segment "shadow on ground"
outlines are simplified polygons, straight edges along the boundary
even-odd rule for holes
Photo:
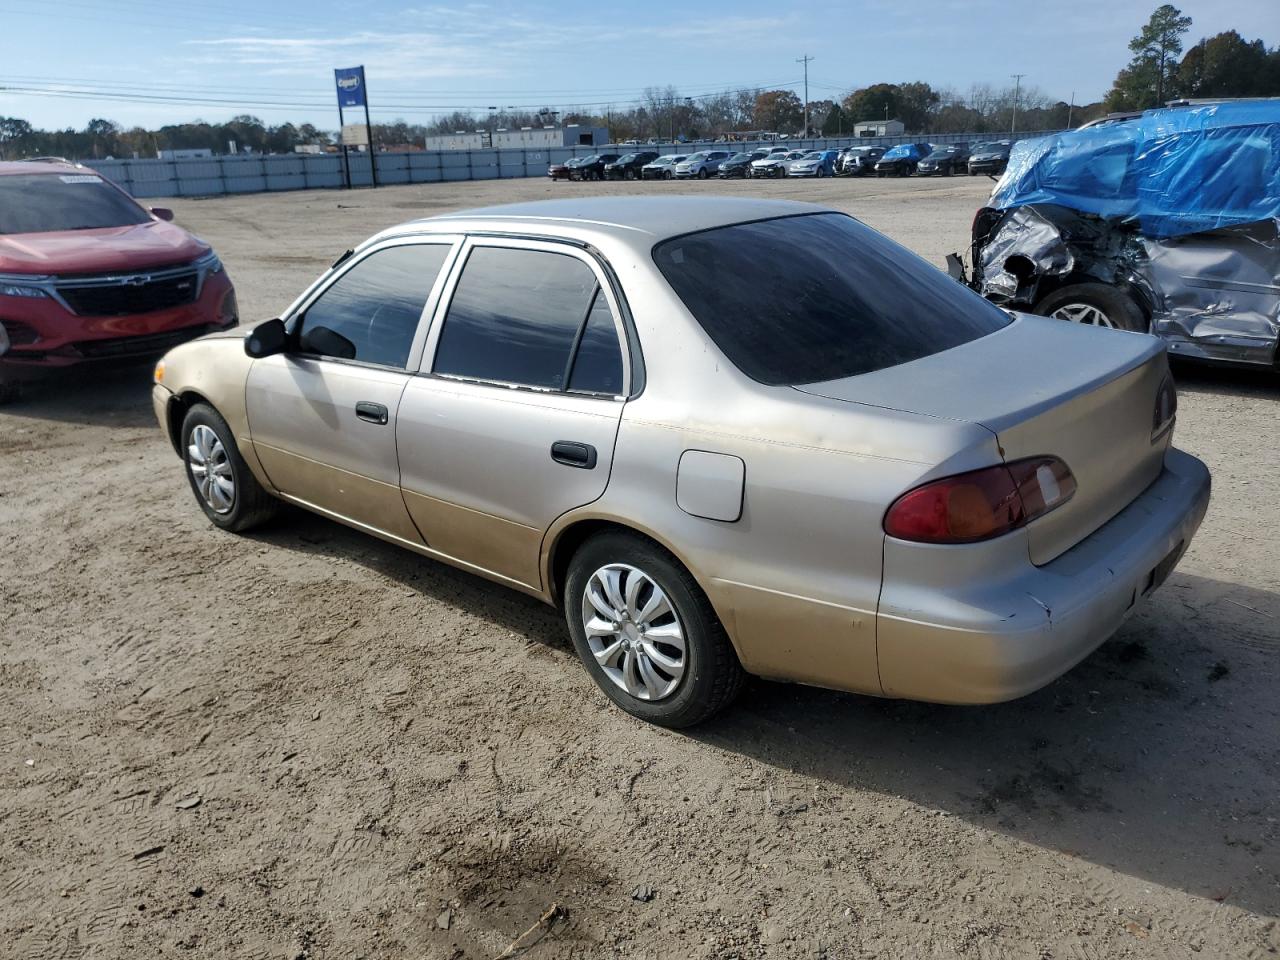
[[[1047,689],[1009,704],[969,708],[891,701],[755,680],[733,710],[688,735],[713,747],[850,790],[871,790],[941,810],[979,826],[1170,887],[1266,914],[1280,913],[1280,761],[1280,710],[1274,693],[1280,680],[1280,595],[1176,573],[1157,595],[1093,656]],[[440,602],[483,615],[516,634],[557,649],[571,650],[560,613],[531,599],[318,517],[295,513],[258,537],[277,546],[351,560]]]
[[[22,383],[20,399],[0,407],[0,413],[16,418],[95,426],[136,428],[155,424],[150,399],[154,359],[124,363],[97,363],[35,371],[24,369],[19,372]],[[12,367],[0,373],[11,375]]]

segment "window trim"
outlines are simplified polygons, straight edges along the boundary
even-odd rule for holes
[[[455,265],[464,237],[456,234],[422,234],[387,238],[339,259],[327,273],[321,275],[288,309],[283,316],[289,340],[286,356],[313,361],[411,374],[419,367],[430,330],[430,320]],[[443,246],[449,247],[420,313],[405,364],[400,366],[315,354],[298,349],[298,336],[307,311],[335,284],[351,270],[378,252],[400,246]]]
[[[469,234],[455,255],[447,283],[436,303],[418,368],[415,375],[458,383],[469,383],[551,396],[557,395],[622,403],[633,396],[633,387],[637,381],[629,311],[625,313],[612,270],[606,268],[603,258],[585,244],[562,239],[500,234]],[[483,378],[437,373],[434,368],[440,337],[459,282],[472,252],[479,248],[528,250],[574,258],[586,265],[596,279],[597,290],[605,295],[614,323],[623,365],[623,383],[621,393],[615,394],[568,390],[568,383],[560,389]],[[575,364],[583,327],[580,322],[570,359]]]

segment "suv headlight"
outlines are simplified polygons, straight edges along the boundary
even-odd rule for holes
[[[219,257],[212,250],[194,261],[194,266],[209,273],[214,274],[222,271],[223,265]]]

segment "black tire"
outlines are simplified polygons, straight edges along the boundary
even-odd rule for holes
[[[700,180],[706,180],[709,174],[705,167],[703,167],[698,171],[697,178]]]
[[[196,501],[211,522],[220,528],[232,532],[245,532],[274,518],[280,508],[280,502],[262,487],[245,462],[235,442],[233,432],[214,407],[198,402],[189,409],[182,423],[180,434],[184,469]],[[187,452],[192,442],[191,437],[197,426],[205,426],[212,430],[222,445],[231,469],[234,492],[231,509],[219,513],[205,499],[199,489]]]
[[[689,572],[667,551],[649,539],[623,531],[612,531],[594,535],[579,548],[570,562],[564,596],[565,617],[575,647],[588,672],[603,692],[621,709],[642,720],[669,728],[686,728],[704,721],[728,706],[738,696],[746,677],[731,643],[708,599]],[[631,695],[608,676],[591,651],[582,617],[585,590],[592,575],[604,566],[621,563],[639,569],[665,593],[685,634],[685,669],[674,691],[662,699],[649,701]]]
[[[824,178],[826,175],[825,170],[821,167],[819,167],[816,172],[816,178]]]
[[[670,180],[674,178],[674,173],[670,170],[668,170],[663,172],[663,179]]]
[[[1059,309],[1074,304],[1081,304],[1094,307],[1107,317],[1116,329],[1147,333],[1149,329],[1149,321],[1135,300],[1120,288],[1100,283],[1078,283],[1062,287],[1048,295],[1035,305],[1034,312],[1048,317]]]

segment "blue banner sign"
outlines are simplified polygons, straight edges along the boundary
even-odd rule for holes
[[[340,108],[357,107],[362,107],[366,105],[365,79],[363,65],[353,68],[335,69],[335,80],[339,104]]]

